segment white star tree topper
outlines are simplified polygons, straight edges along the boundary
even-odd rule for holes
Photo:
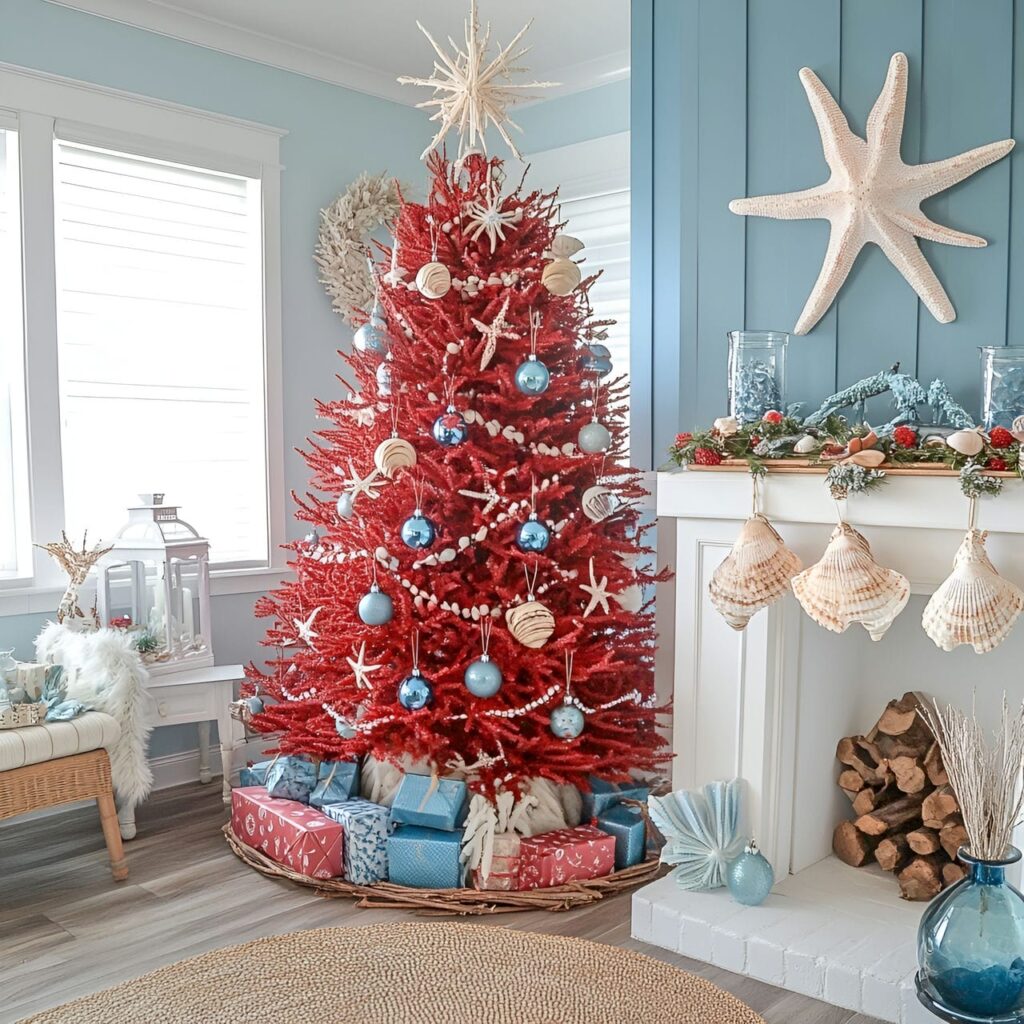
[[[900,51],[892,56],[884,85],[867,120],[865,140],[854,134],[836,101],[813,71],[805,67],[799,73],[820,134],[824,153],[831,175],[826,183],[803,191],[733,200],[729,206],[733,213],[784,219],[826,219],[831,223],[830,239],[819,276],[793,331],[799,336],[808,333],[830,307],[862,248],[869,243],[877,244],[939,322],[948,323],[956,318],[955,310],[944,289],[919,247],[916,237],[952,245],[984,248],[987,240],[937,224],[921,212],[920,202],[945,190],[1006,155],[1014,146],[1013,139],[995,142],[943,160],[917,165],[905,165],[900,155],[907,89],[908,60]]]
[[[486,57],[490,39],[490,26],[488,22],[481,39],[476,0],[471,0],[470,17],[465,23],[465,51],[449,37],[454,53],[450,56],[444,52],[429,31],[418,21],[417,25],[437,52],[433,74],[428,78],[400,76],[398,82],[432,88],[435,96],[418,104],[419,108],[437,108],[430,121],[440,121],[437,133],[421,155],[421,160],[443,140],[450,130],[455,129],[459,135],[459,157],[479,143],[486,154],[485,133],[488,123],[492,124],[515,156],[522,160],[506,126],[522,131],[508,114],[508,109],[522,98],[519,90],[551,87],[560,83],[535,81],[526,83],[511,82],[511,76],[529,70],[516,64],[528,51],[529,47],[516,48],[532,23],[528,22],[505,48],[500,48],[496,56],[487,64]]]

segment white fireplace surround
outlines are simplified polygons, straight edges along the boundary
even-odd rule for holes
[[[967,707],[976,693],[978,716],[994,725],[1005,689],[1013,701],[1024,699],[1024,620],[999,649],[981,657],[968,648],[943,653],[923,634],[920,619],[925,600],[947,575],[967,524],[969,504],[954,476],[891,476],[875,493],[851,496],[842,509],[844,517],[867,537],[877,562],[900,571],[910,579],[913,598],[883,639],[875,644],[858,624],[837,636],[812,623],[791,595],[754,617],[743,633],[731,630],[710,604],[706,586],[716,566],[728,552],[752,506],[752,484],[747,472],[678,472],[658,474],[659,557],[675,569],[675,580],[658,591],[662,673],[673,676],[673,788],[693,789],[711,780],[738,776],[746,780],[745,824],[776,868],[777,889],[761,908],[741,908],[722,890],[711,893],[683,893],[670,878],[651,884],[633,897],[633,930],[636,937],[883,1020],[908,1024],[934,1020],[917,1003],[913,990],[916,928],[924,905],[900,902],[896,881],[876,868],[852,869],[830,857],[834,824],[850,814],[849,802],[836,787],[835,745],[840,737],[869,730],[888,700],[914,688]],[[839,511],[819,474],[769,474],[761,486],[760,508],[807,567],[821,557]],[[1024,487],[1011,479],[1000,497],[979,503],[978,526],[989,531],[988,552],[1000,573],[1024,586]]]

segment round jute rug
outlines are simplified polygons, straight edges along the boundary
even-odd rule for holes
[[[286,934],[207,953],[26,1019],[23,1024],[339,1024],[764,1024],[763,1019],[731,995],[706,980],[635,952],[579,939],[463,923],[392,923],[356,928],[330,928]]]

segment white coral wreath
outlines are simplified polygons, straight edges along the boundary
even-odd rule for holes
[[[398,182],[388,174],[372,175],[364,172],[320,214],[320,228],[314,257],[321,274],[320,279],[331,298],[334,309],[353,325],[353,316],[368,310],[374,294],[373,284],[367,263],[368,239],[374,229],[395,219],[399,210]]]

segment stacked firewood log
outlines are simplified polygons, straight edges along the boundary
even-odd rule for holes
[[[964,877],[964,868],[955,860],[958,848],[967,841],[956,795],[951,790],[935,737],[917,711],[922,699],[918,693],[906,693],[901,699],[890,701],[874,728],[868,734],[843,738],[838,743],[836,756],[842,767],[837,783],[852,803],[853,819],[840,822],[833,834],[833,850],[838,858],[854,867],[874,863],[897,876],[902,897],[909,900],[930,900],[945,887]]]

